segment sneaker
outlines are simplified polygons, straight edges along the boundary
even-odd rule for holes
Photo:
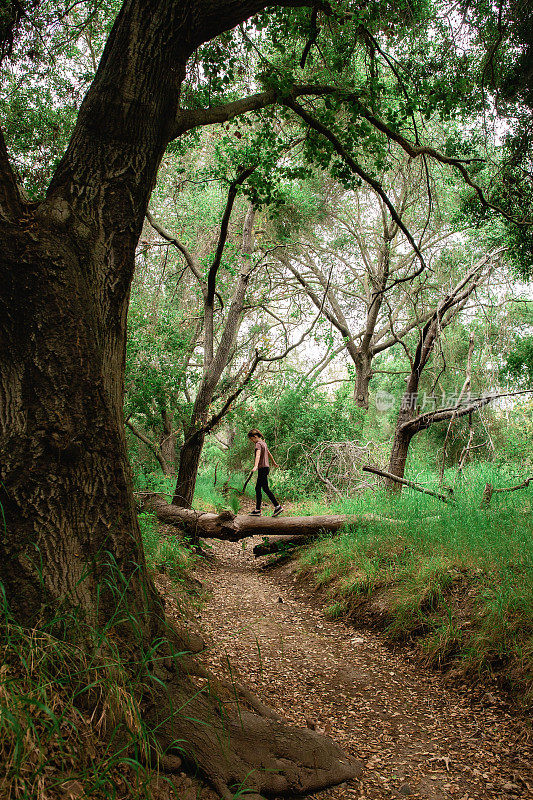
[[[279,505],[274,508],[274,511],[272,515],[273,517],[277,517],[279,515],[283,512],[283,507],[280,505]]]
[[[255,516],[260,516],[261,514],[261,510],[255,509],[248,513],[250,513],[250,515]]]

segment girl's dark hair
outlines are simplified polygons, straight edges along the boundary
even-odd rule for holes
[[[262,439],[264,439],[264,437],[262,433],[257,429],[251,429],[248,434],[248,438],[252,438],[254,436],[258,436]]]

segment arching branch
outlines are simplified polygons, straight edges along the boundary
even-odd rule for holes
[[[204,290],[206,286],[205,280],[202,274],[202,268],[199,263],[182,242],[155,220],[151,212],[146,210],[146,218],[150,224],[158,234],[176,247],[183,256],[189,268]]]
[[[296,101],[291,98],[286,98],[283,103],[291,109],[311,127],[330,141],[334,149],[350,168],[356,174],[376,192],[386,205],[392,218],[407,239],[418,258],[421,266],[419,271],[412,276],[414,277],[426,268],[425,260],[411,233],[404,224],[390,199],[379,182],[374,179],[358,164],[331,130],[325,125],[310,114]]]

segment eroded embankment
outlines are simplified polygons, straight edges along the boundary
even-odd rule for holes
[[[306,592],[296,581],[292,565],[265,573],[240,544],[212,542],[214,559],[199,563],[198,574],[210,595],[197,620],[210,645],[202,657],[215,671],[232,675],[293,722],[326,731],[349,752],[365,762],[363,781],[324,791],[319,797],[339,800],[352,797],[380,799],[408,796],[430,800],[490,800],[533,797],[533,751],[531,729],[526,720],[510,712],[497,694],[476,695],[475,691],[448,685],[442,676],[423,669],[403,652],[392,652],[379,633],[357,630],[344,622],[326,619],[321,609],[307,599]]]

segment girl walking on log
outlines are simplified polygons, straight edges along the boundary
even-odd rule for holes
[[[274,510],[272,516],[275,517],[282,513],[283,509],[269,487],[268,482],[268,476],[270,469],[270,459],[274,467],[278,465],[269,450],[266,442],[261,432],[257,429],[253,429],[248,433],[248,437],[255,445],[255,463],[252,471],[257,471],[256,494],[256,508],[249,513],[254,516],[261,516],[262,489],[274,505]]]

